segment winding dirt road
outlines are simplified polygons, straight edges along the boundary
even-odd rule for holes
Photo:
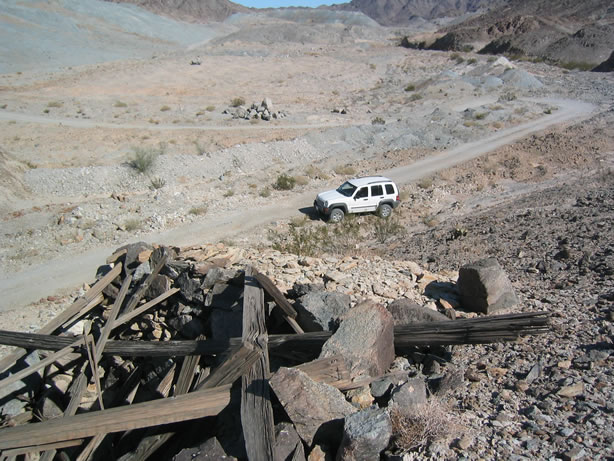
[[[0,311],[6,311],[22,307],[61,290],[71,289],[91,280],[96,269],[117,246],[102,247],[82,253],[67,255],[27,269],[0,280],[0,291],[2,295],[0,302]],[[507,129],[501,130],[486,138],[460,146],[406,166],[375,172],[390,177],[400,184],[407,184],[434,173],[488,153],[500,147],[514,142],[530,134],[557,124],[584,119],[596,109],[593,105],[579,101],[563,100],[548,100],[547,102],[560,108],[551,114],[536,120]],[[206,220],[157,234],[152,234],[142,239],[146,241],[180,246],[215,241],[225,238],[231,238],[239,234],[297,214],[299,209],[310,206],[317,190],[309,190],[291,197],[282,204],[276,203],[266,207],[247,209],[239,209],[216,216],[207,216]]]

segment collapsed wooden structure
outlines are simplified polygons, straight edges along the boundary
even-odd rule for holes
[[[270,374],[270,355],[285,355],[303,352],[315,358],[331,332],[304,332],[298,321],[296,310],[270,279],[249,265],[244,271],[242,337],[224,341],[208,339],[154,341],[113,339],[133,321],[178,293],[175,287],[148,301],[143,297],[156,276],[168,262],[168,253],[158,252],[152,262],[153,270],[139,283],[133,285],[131,274],[121,280],[122,264],[115,254],[115,266],[67,309],[34,334],[0,331],[0,344],[15,346],[19,349],[0,360],[0,372],[10,371],[9,375],[0,381],[0,391],[36,373],[46,376],[46,369],[56,362],[70,360],[81,364],[68,390],[68,403],[61,417],[37,422],[35,413],[26,412],[4,420],[5,427],[0,430],[0,459],[13,459],[25,453],[40,452],[43,460],[53,460],[58,450],[66,450],[63,459],[110,459],[99,452],[101,447],[136,429],[165,427],[163,431],[147,432],[119,457],[124,461],[154,459],[153,454],[178,434],[172,423],[198,419],[219,414],[231,402],[231,385],[241,383],[240,418],[247,456],[250,460],[273,459],[274,425],[270,392],[267,380]],[[546,313],[533,313],[408,325],[394,328],[396,354],[417,346],[471,344],[514,340],[522,335],[543,333],[548,330]],[[175,362],[157,386],[157,398],[136,403],[140,384],[139,373],[134,369],[115,392],[110,407],[99,374],[99,363],[107,356],[134,357],[173,357]],[[365,385],[365,381],[352,379],[342,357],[330,357],[296,365],[313,379],[345,390]],[[267,311],[265,298],[275,303],[276,309],[293,333],[269,334],[267,330]],[[97,401],[90,410],[78,412],[87,387],[96,389]],[[40,360],[22,369],[14,368],[15,363],[33,349],[39,352]],[[66,327],[87,318],[82,336],[66,335]],[[216,356],[219,360],[209,373],[199,364],[205,356]],[[92,329],[92,313],[104,303],[108,306],[101,314],[96,314],[97,330]],[[106,289],[113,283],[120,285],[119,291]]]

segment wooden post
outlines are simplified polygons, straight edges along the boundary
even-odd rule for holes
[[[273,413],[270,398],[270,390],[268,382],[269,373],[269,361],[268,357],[266,323],[264,304],[264,295],[254,276],[254,270],[249,266],[245,273],[245,282],[243,312],[243,342],[246,347],[261,351],[260,358],[242,378],[241,411],[241,419],[245,441],[247,455],[250,460],[257,461],[274,459],[274,438]]]

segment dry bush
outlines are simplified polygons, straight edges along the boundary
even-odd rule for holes
[[[295,179],[296,185],[300,186],[304,186],[308,184],[309,182],[309,177],[302,175],[297,175],[299,176],[295,176]]]
[[[334,172],[339,175],[352,175],[356,172],[354,167],[350,165],[344,165],[346,166],[339,165],[334,168]]]
[[[405,453],[414,450],[422,450],[438,439],[442,439],[453,434],[457,437],[462,431],[460,416],[453,409],[451,403],[436,397],[430,397],[427,402],[411,411],[402,411],[397,407],[392,407],[390,414],[392,423],[393,437],[392,442],[396,450]]]

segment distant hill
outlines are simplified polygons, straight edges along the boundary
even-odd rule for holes
[[[505,4],[508,0],[353,0],[348,3],[330,6],[330,9],[361,12],[370,17],[382,25],[393,26],[401,26],[410,24],[410,21],[417,17],[429,20],[444,17],[454,17],[485,10]]]
[[[154,13],[185,21],[192,22],[206,23],[213,22],[221,22],[233,14],[244,12],[244,13],[253,12],[251,9],[227,0],[104,0],[115,3],[131,3],[148,10]]]
[[[614,49],[614,9],[611,0],[587,0],[580,2],[573,0],[509,0],[508,4],[471,18],[459,24],[452,25],[440,31],[442,36],[432,44],[426,44],[429,49],[462,51],[472,49],[488,54],[500,54],[549,60],[584,69],[588,69],[606,60]]]

